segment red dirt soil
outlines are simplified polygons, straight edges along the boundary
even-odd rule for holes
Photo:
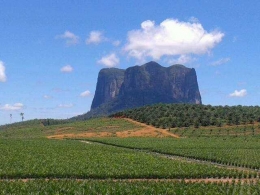
[[[133,120],[131,119],[125,118],[123,119],[142,127],[140,128],[127,130],[114,133],[108,132],[110,131],[104,132],[97,132],[77,133],[60,133],[60,129],[56,130],[57,135],[52,135],[46,137],[50,139],[55,139],[74,138],[81,138],[100,137],[119,137],[123,138],[130,137],[170,137],[179,138],[179,136],[168,131],[164,129],[156,128]]]

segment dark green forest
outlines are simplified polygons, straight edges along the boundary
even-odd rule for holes
[[[187,127],[194,126],[192,127],[198,128],[201,126],[215,126],[220,127],[224,125],[240,125],[253,124],[256,122],[260,122],[260,106],[217,106],[205,105],[183,104],[155,104],[157,105],[147,106],[143,107],[125,111],[119,112],[109,116],[112,117],[125,117],[130,118],[137,121],[158,127],[164,128]]]

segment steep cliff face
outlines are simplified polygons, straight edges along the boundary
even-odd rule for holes
[[[182,65],[174,65],[166,68],[155,62],[150,62],[140,66],[136,66],[128,68],[124,70],[112,68],[110,69],[102,69],[99,74],[98,79],[95,96],[92,103],[91,111],[96,112],[110,113],[112,112],[129,108],[133,108],[149,104],[162,103],[181,103],[202,104],[195,69],[186,67]]]
[[[137,66],[126,69],[125,74],[124,81],[120,90],[119,97],[123,102],[122,108],[126,107],[127,108],[137,107],[149,104],[162,103],[186,103],[201,104],[201,99],[198,86],[197,81],[196,73],[194,69],[187,68],[181,65],[174,65],[167,68],[163,67],[155,62],[150,62],[142,66]]]
[[[116,98],[118,96],[119,92],[120,89],[124,79],[124,74],[125,70],[114,68],[105,68],[107,69],[103,69],[99,72],[97,84],[94,98],[92,104],[91,109],[95,109],[96,108],[102,104],[109,102]]]
[[[197,78],[196,73],[194,68],[186,68],[185,66],[181,65],[174,65],[172,66],[167,68],[166,70],[168,74],[169,91],[171,92],[170,95],[174,101],[182,103],[202,104]]]

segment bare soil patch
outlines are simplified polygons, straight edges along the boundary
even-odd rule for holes
[[[120,132],[117,132],[117,137],[170,137],[179,138],[179,136],[168,131],[164,129],[156,128],[152,126],[142,123],[138,122],[128,118],[125,118],[125,120],[126,120],[137,125],[141,126],[141,129],[137,130],[132,130]]]
[[[58,129],[56,131],[56,135],[52,135],[46,137],[52,139],[56,139],[75,138],[82,138],[101,137],[119,137],[123,138],[130,137],[170,137],[179,138],[179,136],[170,132],[165,129],[156,128],[152,126],[147,125],[133,120],[131,119],[126,118],[123,120],[126,120],[139,126],[141,127],[137,129],[132,129],[124,131],[120,131],[113,133],[108,131],[98,132],[75,133],[61,133],[63,132],[61,131],[65,129]],[[107,129],[111,129],[111,126],[108,126]]]

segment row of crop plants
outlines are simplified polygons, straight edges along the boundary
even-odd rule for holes
[[[255,138],[247,139],[235,139],[229,138],[223,139],[217,138],[213,139],[203,138],[199,139],[193,138],[182,138],[178,139],[166,138],[161,139],[155,138],[124,138],[126,139],[111,138],[107,139],[103,138],[101,139],[95,139],[95,140],[119,146],[124,146],[124,147],[144,149],[150,151],[155,151],[161,153],[175,155],[192,158],[200,160],[204,160],[227,165],[245,167],[258,170],[260,169],[260,143],[259,139]]]
[[[140,122],[152,125],[156,127],[168,128],[183,127],[188,127],[192,126],[196,128],[203,126],[215,126],[220,127],[224,125],[232,125],[249,124],[253,124],[260,121],[260,106],[218,106],[204,105],[182,104],[157,104],[155,105],[150,105],[142,107],[124,111],[113,114],[112,117],[126,117],[131,118]]]
[[[253,172],[245,172],[220,168],[210,165],[184,162],[177,160],[173,160],[141,152],[137,152],[132,150],[97,144],[89,144],[74,140],[51,140],[43,139],[23,140],[19,139],[15,140],[0,140],[0,148],[1,152],[0,165],[0,178],[7,178],[11,179],[18,178],[80,178],[99,179],[116,178],[120,179],[133,178],[209,178],[252,178],[258,176]],[[170,145],[164,147],[172,147]]]
[[[122,194],[132,195],[147,194],[151,195],[164,194],[173,194],[180,195],[184,194],[191,195],[220,195],[227,194],[225,195],[242,194],[260,194],[260,182],[248,182],[244,183],[240,182],[236,183],[235,182],[227,183],[222,182],[218,183],[206,183],[202,182],[196,183],[187,183],[183,181],[179,182],[163,181],[114,181],[110,180],[106,181],[99,181],[91,180],[87,181],[65,180],[36,180],[34,181],[29,181],[25,182],[21,181],[6,181],[0,182],[0,194],[19,194],[23,195],[32,194],[61,194],[65,195],[70,194],[85,194],[90,195],[103,194],[110,195],[117,194],[124,195]]]
[[[225,136],[232,137],[242,137],[240,136],[247,137],[259,137],[260,133],[260,129],[258,126],[248,125],[246,126],[240,126],[234,127],[236,126],[228,127],[223,128],[225,127],[197,128],[188,127],[178,128],[169,128],[169,130],[170,132],[178,135],[181,137],[227,137]]]

